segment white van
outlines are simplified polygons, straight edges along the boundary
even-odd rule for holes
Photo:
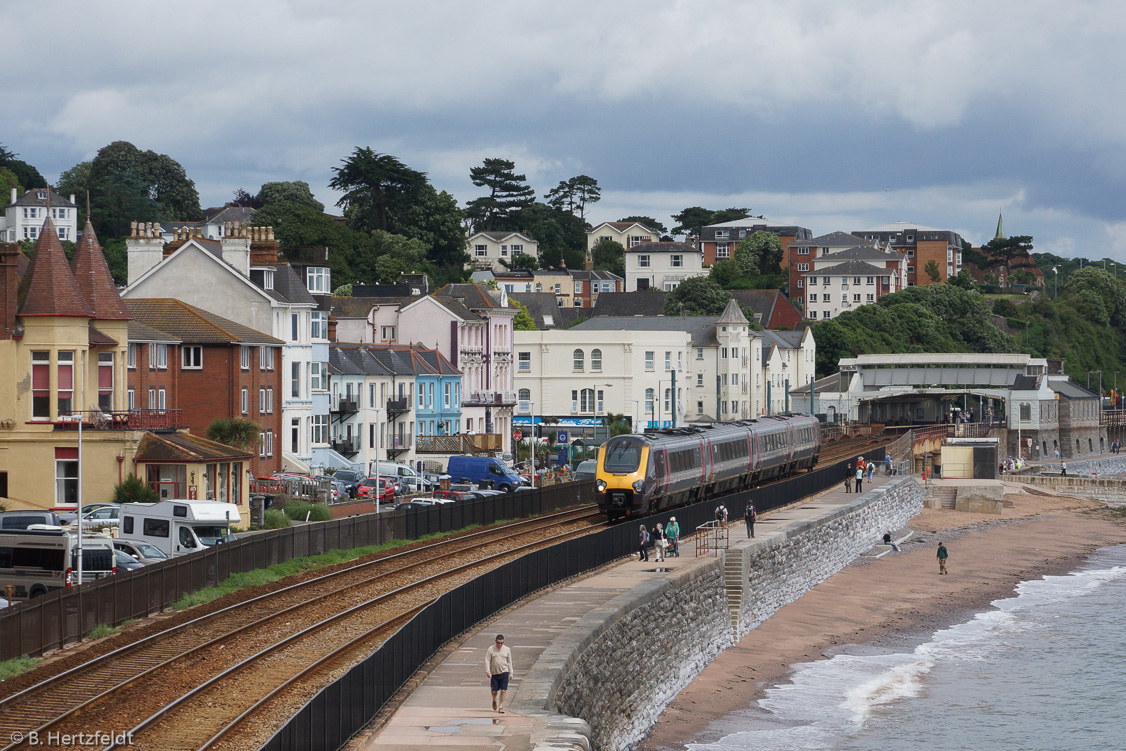
[[[16,600],[30,599],[57,589],[78,584],[78,532],[45,525],[33,525],[27,531],[0,530],[0,592],[8,584],[15,585]],[[81,543],[82,553],[82,583],[88,582],[114,574],[116,570],[112,541],[107,535],[83,534]]]
[[[369,476],[391,477],[398,480],[406,493],[413,493],[431,489],[431,483],[421,477],[414,468],[406,464],[381,460],[370,461]]]
[[[220,501],[168,499],[153,503],[131,503],[122,505],[120,517],[120,531],[122,536],[149,543],[170,556],[186,555],[234,539],[230,529],[231,525],[241,523],[241,516],[237,506]]]

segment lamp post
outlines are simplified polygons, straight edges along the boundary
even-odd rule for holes
[[[375,407],[376,418],[375,422],[376,426],[376,440],[375,453],[376,471],[375,475],[377,479],[375,489],[377,520],[380,510],[380,495],[378,481],[380,474],[380,458],[382,431],[382,426],[379,421],[380,407]]]
[[[1053,268],[1055,284],[1055,290],[1054,297],[1058,299],[1058,267],[1054,266]]]

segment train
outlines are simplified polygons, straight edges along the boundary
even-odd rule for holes
[[[817,463],[822,445],[820,423],[816,417],[806,414],[785,414],[739,421],[706,423],[612,437],[599,450],[595,479],[596,496],[600,511],[611,521],[652,513],[702,500],[711,496],[751,488],[765,480],[789,475],[801,469],[811,470]]]

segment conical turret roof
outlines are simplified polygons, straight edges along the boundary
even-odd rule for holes
[[[73,273],[68,263],[54,224],[48,215],[41,229],[34,253],[19,286],[17,316],[70,316],[93,317],[89,305],[79,290]]]
[[[717,324],[732,325],[749,325],[749,322],[743,313],[738,303],[733,298],[727,304],[723,312],[717,321]]]
[[[80,291],[86,300],[95,319],[110,320],[131,320],[132,317],[120,297],[91,223],[88,218],[71,263],[71,267]]]

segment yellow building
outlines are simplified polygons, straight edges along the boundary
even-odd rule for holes
[[[110,500],[115,485],[131,472],[146,480],[149,469],[136,452],[148,430],[174,432],[180,422],[177,410],[132,410],[126,399],[127,333],[130,316],[117,291],[92,227],[88,221],[72,261],[68,262],[50,216],[45,221],[30,262],[15,244],[0,243],[0,504],[7,508],[74,508],[81,494],[83,503]],[[245,504],[248,484],[242,477],[236,485],[227,480],[227,489],[238,488],[237,499]],[[246,453],[226,446],[227,464],[247,461]],[[204,452],[218,465],[217,452],[213,445]]]

